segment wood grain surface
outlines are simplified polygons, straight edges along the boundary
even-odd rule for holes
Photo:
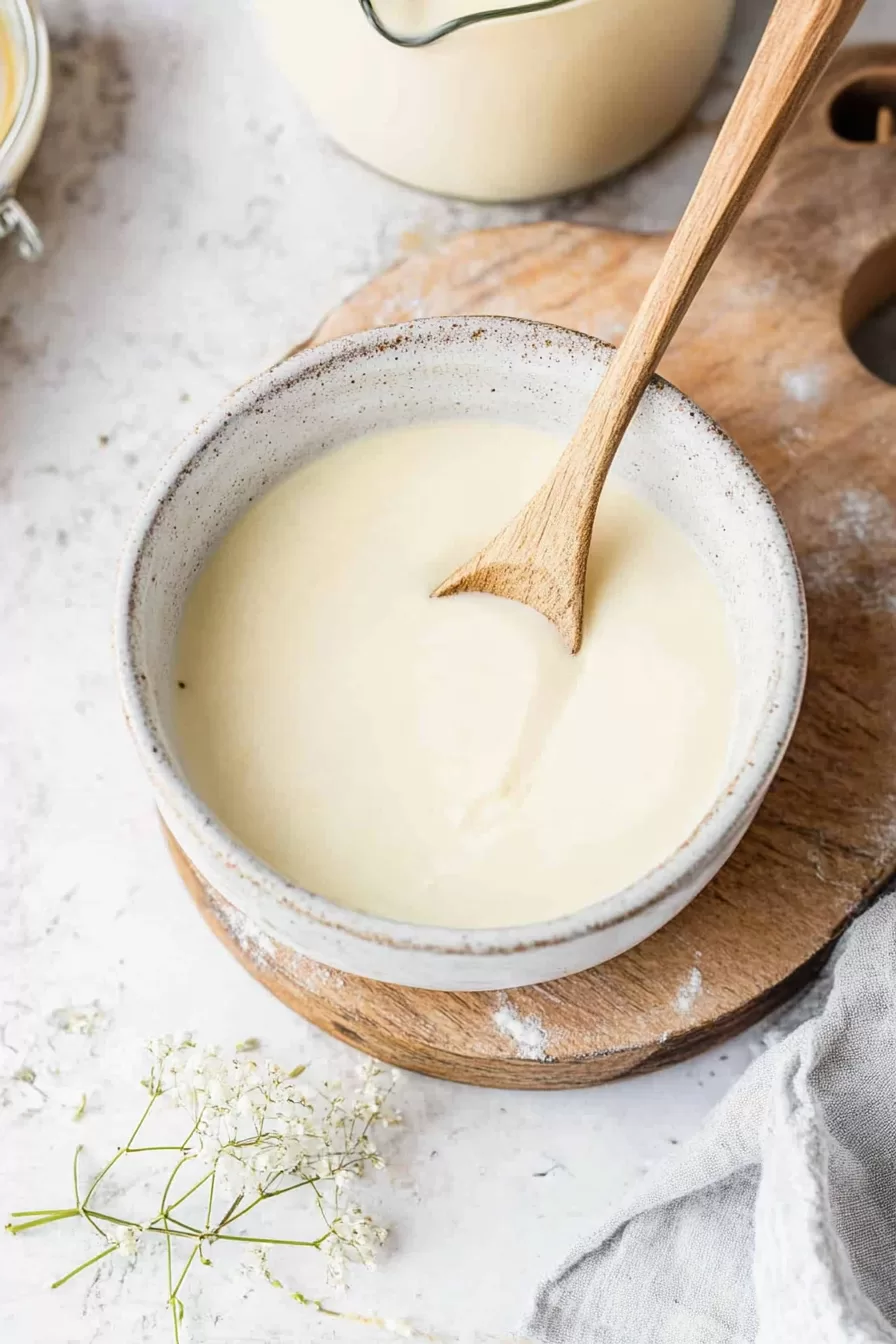
[[[505,993],[449,994],[380,985],[323,968],[262,937],[175,853],[181,872],[207,920],[249,969],[298,1012],[333,1034],[385,1060],[431,1074],[483,1085],[548,1088],[588,1085],[682,1059],[751,1023],[808,979],[848,920],[876,894],[896,867],[896,389],[868,374],[852,353],[844,333],[896,290],[896,144],[839,140],[830,129],[829,106],[838,91],[861,79],[896,90],[896,46],[849,48],[831,66],[707,280],[660,369],[720,422],[745,451],[775,494],[793,537],[806,585],[810,616],[810,668],[803,713],[782,769],[748,835],[712,884],[673,922],[623,957],[568,979]],[[415,252],[351,298],[322,324],[315,341],[409,318],[440,314],[508,314],[543,319],[618,341],[658,266],[667,240],[556,223],[544,223],[459,236],[432,250]]]

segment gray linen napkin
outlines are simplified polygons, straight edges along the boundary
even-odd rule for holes
[[[842,939],[822,1010],[760,1056],[675,1157],[649,1172],[624,1203],[539,1291],[527,1336],[545,1344],[896,1344],[896,894],[890,894],[865,913]]]

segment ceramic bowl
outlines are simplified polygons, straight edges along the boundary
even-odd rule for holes
[[[742,454],[721,429],[672,385],[654,378],[621,447],[612,471],[636,493],[650,500],[687,533],[714,575],[725,600],[737,657],[737,706],[725,777],[714,805],[688,839],[666,860],[623,890],[571,915],[536,924],[472,931],[400,923],[347,909],[280,876],[233,837],[194,793],[179,766],[171,735],[172,650],[187,591],[210,552],[251,500],[308,459],[366,433],[416,422],[488,418],[571,435],[613,351],[596,339],[538,323],[497,317],[426,320],[364,333],[301,352],[239,389],[181,444],[153,489],[126,547],[116,625],[124,707],[163,819],[199,875],[239,911],[253,931],[330,966],[377,980],[433,989],[474,990],[509,988],[561,977],[614,957],[647,937],[682,910],[717,872],[743,835],[775,774],[797,717],[805,675],[807,641],[805,603],[793,548],[773,500]]]

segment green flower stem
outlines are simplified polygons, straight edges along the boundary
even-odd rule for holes
[[[164,1231],[166,1238],[167,1275],[168,1291],[168,1300],[171,1307],[175,1344],[180,1344],[179,1319],[173,1284],[172,1248],[171,1235],[166,1218],[164,1224]]]
[[[85,1219],[98,1235],[105,1237],[105,1235],[95,1220],[95,1216],[82,1208],[82,1214]]]
[[[9,1218],[70,1218],[73,1213],[77,1214],[82,1210],[67,1208],[16,1208],[9,1214]]]
[[[95,1178],[88,1190],[84,1200],[85,1205],[89,1202],[96,1189],[114,1165],[131,1147],[147,1118],[158,1097],[159,1092],[153,1092],[146,1107],[143,1112],[125,1146],[119,1149]]]
[[[198,1243],[192,1250],[176,1283],[173,1290],[173,1297],[176,1299],[188,1271],[192,1264],[198,1252],[199,1248]]]
[[[83,1146],[79,1144],[76,1146],[73,1159],[73,1182],[76,1207],[81,1208],[81,1200],[79,1190],[78,1165],[79,1159]]]
[[[239,1194],[231,1204],[224,1216],[218,1224],[218,1228],[225,1226],[235,1217],[235,1212],[243,1200],[243,1195]]]
[[[210,1234],[209,1240],[222,1240],[232,1242],[271,1245],[283,1245],[312,1248],[318,1249],[330,1235],[329,1231],[320,1237],[312,1241],[304,1240],[278,1239],[262,1237],[244,1236],[229,1234]]]
[[[217,1224],[217,1228],[222,1228],[247,1214],[264,1201],[283,1195],[297,1189],[315,1185],[316,1178],[308,1177],[289,1186],[276,1190],[266,1191],[259,1195],[249,1204],[244,1207],[240,1208],[226,1216]]]
[[[207,1173],[172,1204],[166,1206],[166,1212],[169,1213],[178,1207],[207,1181],[213,1177],[213,1173]]]
[[[167,1200],[176,1176],[183,1165],[190,1159],[184,1155],[175,1165],[170,1174],[165,1186],[160,1202],[160,1210],[157,1218],[165,1219],[167,1212]]]
[[[133,1220],[123,1219],[106,1213],[84,1210],[85,1213],[90,1213],[92,1217],[120,1226],[132,1227],[137,1231],[190,1238],[196,1238],[203,1234],[199,1230],[187,1224],[180,1224],[186,1230],[178,1231],[155,1226],[153,1224],[161,1219],[162,1214],[145,1226]]]
[[[208,1196],[206,1215],[206,1232],[210,1227],[216,1181],[217,1165],[217,1161],[210,1174],[210,1186]]]
[[[128,1154],[134,1154],[152,1152],[183,1152],[186,1144],[179,1145],[157,1145],[151,1146],[129,1147],[126,1150]]]
[[[49,1211],[43,1212],[42,1216],[37,1216],[29,1221],[15,1226],[11,1223],[6,1225],[6,1229],[14,1235],[29,1229],[76,1216],[82,1211],[77,1209]],[[28,1216],[24,1213],[12,1213],[11,1218]]]
[[[73,1161],[73,1181],[76,1203],[79,1208],[88,1222],[98,1235],[103,1236],[104,1235],[94,1219],[89,1213],[84,1212],[81,1201],[79,1189],[78,1162],[83,1145],[78,1145],[75,1150]]]
[[[64,1276],[51,1284],[51,1288],[55,1289],[66,1283],[85,1269],[96,1263],[118,1248],[114,1245],[109,1245],[96,1255],[81,1264]]]

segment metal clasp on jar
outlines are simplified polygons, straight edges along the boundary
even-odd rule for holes
[[[14,237],[19,255],[28,261],[37,259],[43,253],[43,242],[39,231],[24,207],[13,196],[0,200],[0,239],[10,236]]]

